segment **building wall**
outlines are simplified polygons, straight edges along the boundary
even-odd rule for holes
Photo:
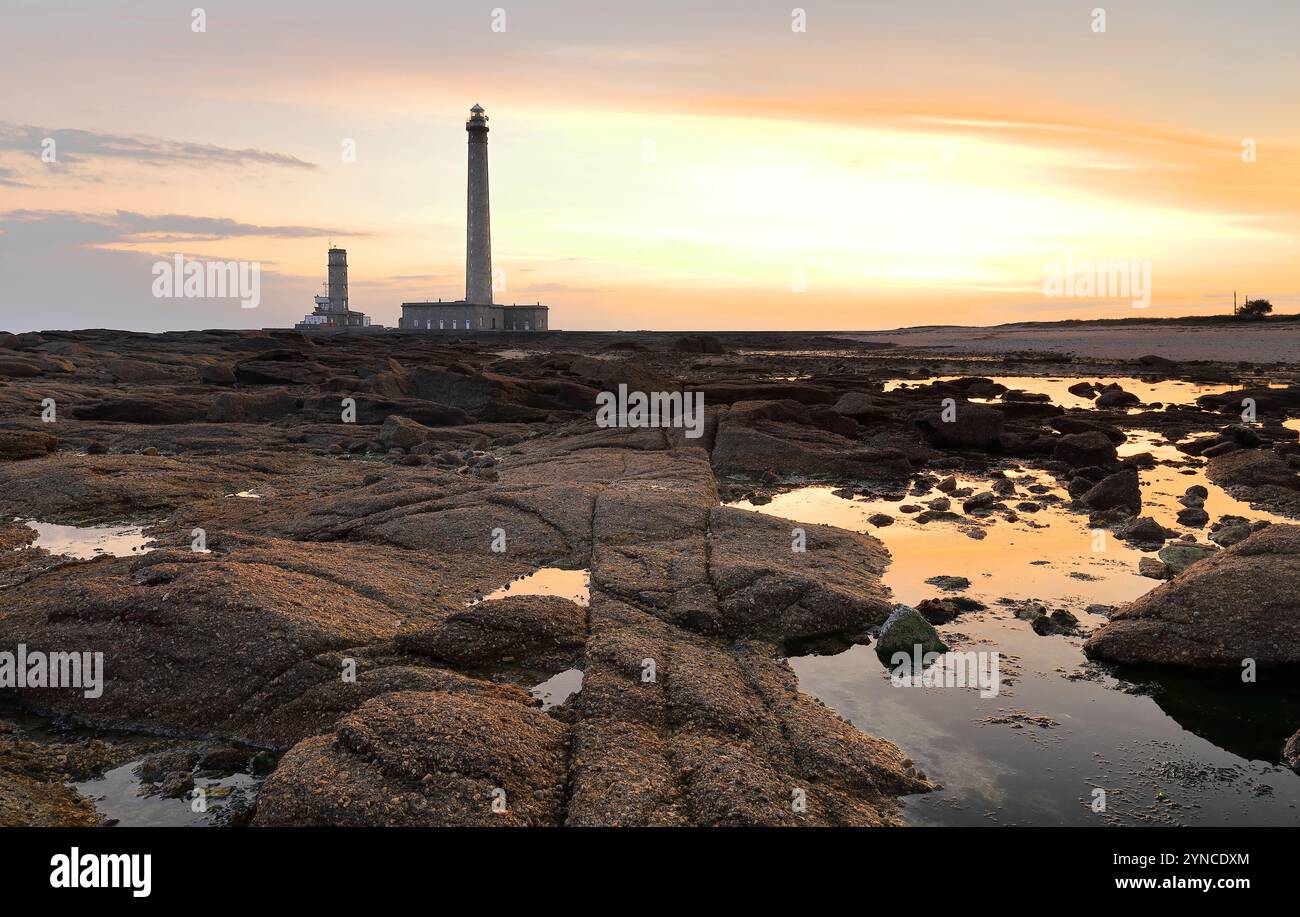
[[[403,330],[441,332],[524,330],[546,330],[546,307],[510,307],[468,304],[463,302],[435,303],[403,303],[399,328]]]
[[[505,330],[543,331],[548,329],[548,309],[544,306],[509,306],[503,308],[503,326]]]

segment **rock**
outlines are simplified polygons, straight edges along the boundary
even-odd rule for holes
[[[1211,546],[1185,543],[1175,543],[1162,548],[1157,555],[1174,574],[1180,573],[1192,564],[1217,553],[1218,549]]]
[[[878,656],[888,661],[895,653],[901,652],[912,655],[918,645],[921,653],[946,653],[948,648],[932,625],[915,609],[905,605],[896,605],[893,611],[882,626],[875,648]]]
[[[1243,522],[1225,525],[1209,534],[1209,540],[1222,547],[1229,547],[1244,540],[1252,533],[1253,529],[1249,523]]]
[[[927,584],[933,585],[945,591],[954,591],[963,590],[969,588],[971,584],[967,578],[961,576],[949,575],[939,575],[925,580]]]
[[[1117,445],[1124,443],[1127,438],[1125,433],[1117,427],[1097,420],[1085,414],[1066,414],[1052,418],[1049,422],[1052,428],[1064,434],[1074,434],[1092,432],[1099,432],[1106,436],[1111,442]]]
[[[478,603],[452,614],[433,626],[406,631],[398,635],[396,643],[400,648],[462,667],[479,667],[501,663],[507,660],[517,661],[576,650],[586,641],[586,615],[582,608],[569,600],[553,596],[519,595]]]
[[[1137,471],[1130,469],[1126,469],[1108,476],[1077,498],[1079,503],[1090,509],[1101,510],[1120,508],[1135,514],[1141,511],[1141,495]]]
[[[15,378],[28,378],[41,376],[41,369],[39,365],[23,360],[3,356],[0,360],[0,377]]]
[[[226,363],[210,363],[199,367],[199,381],[209,385],[230,386],[235,385],[237,381],[232,364]]]
[[[1283,750],[1283,761],[1298,774],[1300,774],[1300,729],[1295,734],[1290,737],[1285,744]]]
[[[1093,383],[1086,381],[1071,384],[1067,389],[1068,392],[1077,396],[1087,398],[1095,398],[1097,393]]]
[[[1211,458],[1207,472],[1210,481],[1222,487],[1231,495],[1239,500],[1264,505],[1275,511],[1289,515],[1300,515],[1300,474],[1279,455],[1271,450],[1243,450]]]
[[[1200,454],[1205,457],[1210,458],[1221,456],[1240,451],[1240,447],[1235,442],[1221,442],[1201,450]]]
[[[948,476],[935,485],[935,488],[942,492],[951,494],[958,488],[957,479],[953,476]]]
[[[1113,530],[1115,536],[1123,540],[1133,542],[1147,546],[1161,545],[1174,535],[1158,523],[1154,518],[1142,516],[1122,523]]]
[[[1145,355],[1138,358],[1138,364],[1146,368],[1157,370],[1164,373],[1173,374],[1179,372],[1181,368],[1181,364],[1176,361],[1156,355]]]
[[[1118,386],[1105,388],[1095,401],[1096,406],[1102,408],[1116,408],[1125,407],[1140,403],[1140,399],[1136,396],[1123,390]]]
[[[1261,444],[1261,438],[1257,430],[1243,424],[1231,424],[1219,431],[1226,439],[1246,448],[1258,448]]]
[[[1209,516],[1206,511],[1198,507],[1193,507],[1180,510],[1177,514],[1177,520],[1182,525],[1190,527],[1202,527],[1209,522]]]
[[[806,406],[790,401],[780,402],[738,402],[719,417],[712,456],[713,466],[720,474],[756,476],[770,470],[783,475],[795,474],[844,476],[862,479],[904,479],[911,475],[912,465],[901,451],[885,448],[868,448],[839,434],[816,427],[816,419]],[[833,415],[843,421],[848,419]]]
[[[1041,614],[1032,618],[1031,627],[1038,635],[1043,636],[1058,634],[1071,634],[1077,630],[1078,620],[1072,613],[1064,609],[1057,609],[1048,614]]]
[[[564,772],[566,727],[546,714],[513,701],[436,692],[399,692],[375,698],[341,720],[336,734],[306,739],[288,752],[260,790],[255,824],[277,826],[418,826],[559,825],[562,815]],[[497,798],[504,804],[504,812],[493,809]]]
[[[1172,578],[1173,572],[1164,562],[1156,558],[1143,556],[1139,560],[1139,574],[1152,579],[1164,580]]]
[[[250,752],[235,746],[226,745],[209,748],[204,751],[198,762],[198,767],[203,770],[218,771],[224,773],[232,773],[247,770],[251,756]]]
[[[284,389],[265,392],[223,392],[216,395],[207,414],[207,421],[215,423],[257,423],[284,417],[299,410],[301,406],[300,400],[293,397]]]
[[[963,597],[953,597],[949,598],[925,599],[916,606],[916,610],[930,623],[936,625],[948,623],[966,611],[984,609],[984,605],[977,601]]]
[[[56,450],[60,441],[54,436],[43,432],[2,430],[0,434],[0,461],[15,461],[41,457]]]
[[[721,343],[716,337],[709,335],[692,335],[681,337],[674,341],[671,350],[678,353],[707,354],[721,355],[727,352]]]
[[[946,511],[950,509],[951,505],[951,499],[940,497],[927,501],[926,506],[933,510],[940,511]]]
[[[966,513],[977,512],[987,510],[995,505],[996,497],[992,492],[986,491],[975,494],[963,502],[963,508]]]
[[[1274,524],[1231,547],[1187,567],[1177,577],[1115,612],[1108,624],[1097,630],[1084,646],[1089,656],[1121,662],[1171,664],[1205,668],[1239,669],[1247,657],[1262,665],[1300,663],[1300,617],[1295,614],[1295,597],[1300,591],[1300,526]]]
[[[1098,431],[1075,433],[1062,436],[1057,442],[1053,454],[1054,458],[1076,468],[1081,467],[1106,465],[1117,461],[1116,447],[1106,435]]]
[[[384,421],[380,429],[379,438],[381,443],[388,448],[410,449],[427,441],[432,431],[423,425],[404,417],[397,415],[390,415]]]
[[[943,412],[937,411],[926,413],[917,417],[915,422],[930,443],[940,447],[986,449],[998,446],[1004,423],[1004,415],[998,410],[974,404],[957,404],[951,420],[945,420]]]
[[[895,520],[889,515],[881,513],[876,513],[867,517],[867,521],[872,525],[878,527],[885,527],[893,524]]]
[[[892,409],[888,403],[877,397],[865,392],[847,392],[835,403],[832,409],[837,413],[850,417],[861,422],[889,418],[892,414]]]
[[[1041,617],[1046,617],[1046,610],[1042,605],[1035,602],[1025,602],[1016,608],[1015,615],[1017,619],[1033,621]]]
[[[88,420],[148,424],[178,424],[195,422],[205,418],[211,405],[205,397],[195,396],[171,395],[165,398],[129,394],[105,396],[96,401],[72,406],[69,413],[77,419]]]

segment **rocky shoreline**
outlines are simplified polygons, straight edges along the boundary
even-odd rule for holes
[[[868,735],[801,691],[785,656],[792,645],[833,637],[862,641],[890,617],[894,603],[879,579],[891,559],[875,537],[826,526],[803,526],[722,505],[743,497],[759,501],[808,480],[901,497],[939,521],[1032,515],[1048,498],[999,479],[994,466],[1010,460],[1054,474],[1092,525],[1157,546],[1168,583],[1121,610],[1088,643],[1099,659],[1219,667],[1248,654],[1266,665],[1300,662],[1296,528],[1207,520],[1209,543],[1144,523],[1137,474],[1156,458],[1116,453],[1128,430],[1154,430],[1184,454],[1208,457],[1209,478],[1239,498],[1300,518],[1300,443],[1286,419],[1300,416],[1300,384],[1294,371],[1220,364],[1099,363],[1028,354],[999,361],[997,375],[1068,376],[1094,405],[1082,410],[993,381],[987,361],[914,353],[822,335],[563,335],[446,340],[415,336],[310,338],[296,333],[204,332],[151,335],[89,330],[3,337],[0,347],[0,647],[104,652],[107,677],[102,697],[61,689],[2,690],[15,709],[96,729],[147,732],[206,751],[235,744],[279,757],[247,818],[259,825],[898,825],[899,797],[936,788],[889,738]],[[0,774],[38,774],[2,783],[4,823],[78,824],[88,813],[59,792],[81,770],[21,764],[51,742],[22,737],[0,745]],[[597,394],[624,386],[641,392],[703,391],[706,415],[698,439],[682,429],[599,429],[592,418]],[[78,560],[49,553],[19,519],[74,526],[135,522],[154,543],[146,554]],[[589,600],[523,595],[476,601],[519,576],[550,567],[590,571]],[[1190,405],[1147,404],[1108,378],[1211,379],[1225,388]],[[545,712],[528,688],[571,667],[582,670],[581,690]],[[962,494],[950,477],[987,475],[990,489]],[[1258,423],[1241,423],[1241,399],[1254,400]]]

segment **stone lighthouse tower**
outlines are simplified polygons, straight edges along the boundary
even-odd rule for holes
[[[476,102],[466,123],[468,138],[467,250],[466,255],[466,304],[489,305],[493,303],[489,194],[488,149],[488,119],[482,107]]]

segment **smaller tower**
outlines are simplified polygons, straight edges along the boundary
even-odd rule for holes
[[[347,255],[345,249],[331,247],[328,252],[328,311],[332,313],[345,313],[349,310],[348,299]]]

